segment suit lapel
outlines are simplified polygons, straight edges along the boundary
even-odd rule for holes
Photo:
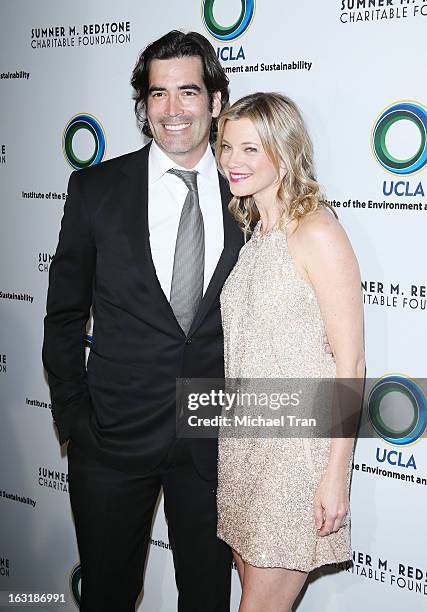
[[[232,197],[232,195],[224,178],[218,173],[220,187],[222,207],[224,238],[224,243],[222,252],[201,303],[189,331],[189,335],[192,335],[201,324],[237,259],[238,254],[243,243],[243,236],[236,222],[232,217],[228,209],[228,205]]]
[[[122,167],[123,179],[117,188],[127,214],[127,219],[126,223],[131,247],[139,269],[144,270],[144,281],[160,312],[169,319],[176,329],[184,336],[184,333],[176,319],[168,299],[162,289],[155,270],[150,247],[148,217],[148,191],[149,187],[148,164],[150,143],[135,154],[129,157]],[[224,236],[224,243],[222,252],[192,324],[188,335],[192,335],[201,324],[216,297],[235,262],[243,242],[243,236],[235,221],[228,210],[228,205],[232,197],[225,179],[218,174],[221,195]]]
[[[148,165],[150,143],[142,149],[126,164],[121,168],[124,175],[124,183],[120,186],[122,200],[127,212],[127,226],[130,243],[138,268],[144,272],[143,282],[152,296],[160,315],[163,314],[180,333],[185,334],[176,319],[169,302],[159,282],[152,257],[149,238],[148,209],[148,194],[149,188]]]

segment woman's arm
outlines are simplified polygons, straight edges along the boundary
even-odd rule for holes
[[[365,372],[365,366],[363,332],[363,308],[360,273],[358,263],[345,231],[337,220],[327,210],[319,210],[303,219],[297,232],[297,244],[304,270],[316,294],[324,323],[327,337],[335,359],[337,378],[346,379],[358,388],[361,397]],[[325,535],[339,528],[349,508],[347,485],[348,466],[354,443],[353,437],[334,437],[331,441],[330,455],[327,469],[316,494],[315,503],[315,522],[320,535]]]

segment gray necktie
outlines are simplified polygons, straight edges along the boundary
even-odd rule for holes
[[[200,208],[197,187],[197,172],[172,169],[167,172],[175,175],[181,179],[189,190],[182,209],[177,235],[175,250],[171,288],[170,303],[176,318],[186,335],[187,335],[202,298],[204,281],[205,248],[203,215]]]

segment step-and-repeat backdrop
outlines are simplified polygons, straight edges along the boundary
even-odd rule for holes
[[[257,90],[285,92],[300,105],[314,141],[318,175],[353,244],[361,266],[365,308],[368,375],[375,380],[364,410],[377,430],[373,437],[358,440],[353,473],[352,504],[354,564],[348,568],[329,567],[312,575],[297,611],[354,612],[360,611],[419,612],[427,609],[427,566],[425,519],[427,480],[426,409],[425,389],[418,379],[425,374],[426,347],[427,119],[427,86],[425,76],[425,39],[427,31],[427,1],[415,0],[183,0],[179,2],[138,0],[75,0],[71,2],[16,0],[0,4],[0,96],[1,102],[0,159],[1,209],[0,335],[0,448],[0,591],[40,591],[63,594],[68,602],[59,609],[75,610],[80,596],[80,568],[68,495],[66,455],[58,445],[51,417],[49,393],[41,362],[42,327],[50,262],[55,251],[69,173],[74,169],[139,148],[143,144],[134,119],[129,78],[138,53],[148,43],[171,29],[196,30],[209,37],[231,81],[232,100]],[[144,596],[138,609],[149,612],[171,612],[177,604],[172,560],[161,500],[153,529]],[[233,573],[233,610],[237,611],[240,589],[235,569]]]

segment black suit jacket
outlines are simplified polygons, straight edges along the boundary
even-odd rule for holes
[[[231,195],[223,178],[219,174],[224,226],[224,248],[188,335],[182,331],[157,278],[150,250],[148,222],[148,156],[150,144],[140,150],[74,173],[70,178],[57,250],[50,269],[43,351],[43,362],[48,374],[54,420],[62,443],[70,437],[106,463],[125,471],[149,473],[161,462],[173,442],[176,432],[176,377],[223,377],[223,340],[219,303],[219,296],[223,283],[234,265],[243,242],[242,233],[227,209]],[[215,440],[202,439],[189,442],[193,458],[199,472],[206,478],[214,478],[216,474],[217,445]],[[86,370],[84,359],[84,339],[91,306],[94,319],[93,343]]]

